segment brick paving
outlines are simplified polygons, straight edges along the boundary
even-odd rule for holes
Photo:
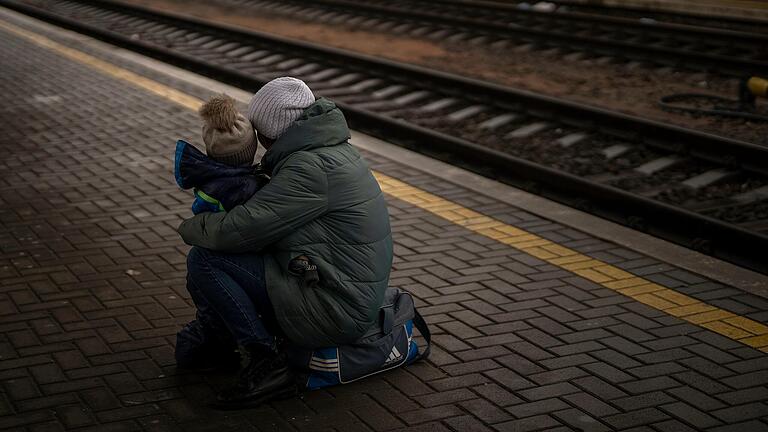
[[[0,109],[0,225],[0,430],[19,431],[203,430],[484,431],[585,430],[692,431],[768,431],[768,360],[766,354],[673,317],[398,200],[389,198],[396,248],[392,284],[412,292],[434,332],[435,346],[429,361],[359,382],[240,412],[218,412],[205,404],[232,377],[218,374],[199,375],[176,371],[173,358],[174,333],[194,315],[184,284],[186,248],[174,229],[189,214],[190,196],[176,188],[172,178],[171,154],[176,137],[198,138],[197,114],[9,35],[0,32],[0,90],[5,97]],[[376,170],[721,308],[764,323],[768,320],[768,300],[712,281],[547,220],[367,152],[366,157]],[[203,97],[205,90],[184,89]]]

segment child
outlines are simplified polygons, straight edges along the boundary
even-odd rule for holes
[[[234,207],[247,201],[253,194],[267,183],[269,179],[260,169],[259,165],[252,165],[257,149],[256,135],[251,122],[236,110],[234,99],[224,94],[213,97],[200,108],[199,113],[203,121],[202,136],[205,145],[206,155],[182,139],[177,141],[175,155],[175,180],[182,189],[193,189],[195,197],[192,207],[193,213],[227,211]]]
[[[203,121],[202,138],[205,145],[205,154],[182,139],[176,143],[174,173],[177,184],[183,189],[193,189],[195,197],[192,207],[192,213],[228,211],[238,204],[242,204],[269,181],[269,177],[260,171],[260,165],[252,165],[257,148],[256,134],[250,121],[237,111],[233,99],[224,94],[212,98],[200,108],[199,113]],[[240,361],[234,340],[219,320],[211,318],[210,311],[198,310],[197,317],[178,332],[175,354],[178,366],[182,368],[205,370],[221,365],[235,369]]]

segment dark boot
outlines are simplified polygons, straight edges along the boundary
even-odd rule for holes
[[[204,326],[200,320],[193,320],[177,333],[177,340],[175,354],[178,368],[197,371],[228,370],[237,370],[240,362],[240,355],[236,350],[237,346],[227,332],[220,331]]]
[[[214,405],[222,409],[237,409],[257,406],[269,401],[291,397],[298,393],[294,375],[288,366],[285,353],[280,350],[275,346],[258,345],[245,348],[249,358],[247,363],[238,376],[238,381],[234,387],[220,392]]]

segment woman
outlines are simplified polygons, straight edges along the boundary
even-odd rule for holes
[[[355,341],[375,322],[388,281],[392,258],[392,242],[387,207],[380,189],[367,164],[349,143],[349,131],[342,113],[331,101],[314,98],[309,88],[299,79],[284,77],[269,82],[256,93],[250,102],[248,115],[267,151],[261,163],[272,179],[245,204],[225,213],[205,213],[194,216],[180,224],[179,232],[186,243],[194,246],[188,257],[188,287],[204,326],[227,328],[236,342],[245,349],[250,360],[241,371],[236,386],[219,394],[217,403],[224,407],[256,406],[270,398],[294,393],[293,379],[275,336],[284,335],[291,343],[308,348],[331,346]]]

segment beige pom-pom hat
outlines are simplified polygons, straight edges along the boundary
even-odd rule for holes
[[[219,162],[234,166],[252,165],[257,149],[257,144],[255,132],[252,123],[236,110],[234,98],[223,94],[211,98],[200,108],[199,113],[204,123],[202,129],[202,135],[207,155],[211,158]]]

